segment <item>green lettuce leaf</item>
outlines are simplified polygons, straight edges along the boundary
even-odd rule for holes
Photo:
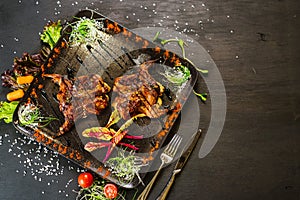
[[[3,119],[5,123],[11,123],[12,121],[13,115],[16,108],[19,102],[17,101],[13,101],[11,102],[0,102],[0,119]]]
[[[61,35],[61,31],[62,27],[60,20],[56,21],[58,22],[52,22],[46,25],[44,28],[43,32],[40,37],[42,41],[50,46],[50,50],[51,48],[52,50],[59,39]]]

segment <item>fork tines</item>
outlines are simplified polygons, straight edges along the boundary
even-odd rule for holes
[[[175,134],[165,150],[165,152],[166,152],[171,155],[174,155],[177,151],[178,147],[179,148],[182,138],[183,137],[178,136],[180,135]]]

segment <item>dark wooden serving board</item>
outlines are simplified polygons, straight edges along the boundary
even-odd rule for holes
[[[175,122],[197,79],[197,72],[193,65],[176,54],[155,45],[154,43],[139,36],[122,26],[93,11],[87,10],[79,12],[76,16],[75,21],[80,17],[94,18],[100,21],[104,27],[102,31],[103,37],[95,42],[72,45],[68,42],[70,30],[68,26],[47,60],[42,66],[42,72],[30,87],[22,101],[20,103],[14,115],[14,125],[23,133],[76,163],[121,186],[129,188],[137,186],[139,182],[137,177],[131,183],[114,176],[102,161],[108,148],[89,152],[84,149],[84,145],[92,139],[81,136],[83,131],[88,128],[100,126],[104,127],[108,120],[113,110],[111,104],[114,98],[114,92],[110,91],[109,95],[110,99],[109,106],[98,115],[90,115],[76,120],[74,125],[71,130],[58,137],[59,128],[65,120],[59,108],[59,103],[56,98],[59,88],[51,79],[43,76],[45,74],[59,74],[65,78],[70,79],[91,74],[99,74],[106,83],[112,88],[114,83],[115,78],[125,75],[136,73],[143,63],[152,62],[148,70],[152,77],[170,91],[168,93],[164,92],[162,96],[162,107],[167,108],[167,112],[159,117],[154,119],[146,118],[140,119],[128,128],[128,134],[135,135],[143,135],[144,139],[136,140],[123,139],[128,143],[133,143],[140,149],[136,151],[151,162],[147,167],[150,167],[159,149],[168,136],[170,137],[177,131],[173,131],[169,135],[171,128],[176,129]],[[23,126],[20,122],[18,113],[21,107],[28,103],[29,102],[39,107],[43,116],[52,116],[58,118],[45,127],[37,127]],[[166,68],[173,68],[180,63],[190,70],[191,75],[188,81],[180,86],[174,84],[168,81],[162,74]],[[126,121],[122,120],[115,125],[117,130]],[[113,152],[112,157],[117,155],[117,152]],[[145,172],[140,175],[144,178]]]

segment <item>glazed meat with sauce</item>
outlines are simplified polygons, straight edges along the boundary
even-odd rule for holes
[[[102,79],[99,75],[95,74],[83,76],[76,77],[73,81],[58,74],[44,74],[44,77],[52,78],[53,82],[59,85],[59,90],[56,96],[59,103],[59,110],[63,113],[65,120],[61,127],[60,127],[58,136],[61,135],[70,130],[76,120],[80,118],[85,118],[89,114],[94,114],[98,115],[108,106],[109,98],[107,94],[111,89]]]
[[[161,108],[161,101],[160,97],[164,93],[164,88],[161,84],[154,80],[152,76],[148,73],[148,68],[151,63],[142,63],[136,73],[122,76],[115,79],[113,90],[117,94],[114,100],[112,105],[118,112],[123,119],[127,120],[133,117],[138,114],[144,114],[150,118],[157,118],[167,111]]]

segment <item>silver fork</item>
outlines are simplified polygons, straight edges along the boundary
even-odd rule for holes
[[[151,190],[152,186],[161,170],[164,165],[170,163],[173,159],[179,147],[182,140],[182,137],[176,134],[175,134],[172,139],[163,152],[160,156],[161,162],[162,162],[160,166],[152,179],[148,184],[141,194],[139,196],[137,199],[138,200],[146,200],[147,196],[148,198],[149,193]]]

